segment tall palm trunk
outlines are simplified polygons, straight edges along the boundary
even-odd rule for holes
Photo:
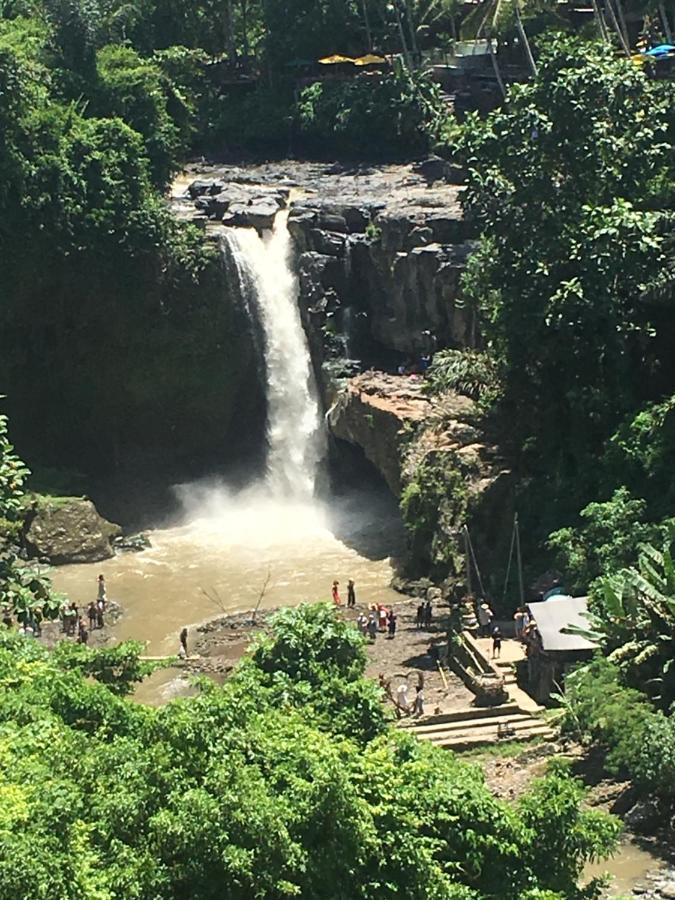
[[[514,0],[514,9],[517,29],[521,40],[524,46],[529,65],[533,76],[537,77],[537,68],[521,17],[520,6],[519,0]]]

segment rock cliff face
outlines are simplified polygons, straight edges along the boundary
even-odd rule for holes
[[[402,464],[405,443],[411,429],[420,425],[430,411],[430,403],[422,393],[419,380],[373,372],[368,372],[349,380],[329,412],[328,419],[332,434],[337,438],[360,447],[367,458],[381,474],[394,495],[400,497],[402,486]]]
[[[373,174],[345,174],[324,180],[319,195],[293,200],[288,222],[299,252],[298,264],[302,301],[313,330],[322,334],[325,354],[330,356],[332,339],[342,343],[347,355],[364,359],[388,359],[432,351],[437,346],[473,346],[476,338],[472,313],[458,300],[460,275],[472,246],[470,230],[463,218],[460,203],[461,187],[444,184],[431,186],[407,167],[392,167]]]
[[[410,573],[417,574],[431,572],[437,580],[449,579],[452,584],[464,573],[463,527],[468,522],[482,562],[488,568],[491,563],[491,548],[501,545],[503,534],[508,532],[513,510],[513,485],[511,473],[498,451],[478,424],[474,401],[451,391],[432,400],[425,394],[423,380],[414,376],[396,376],[370,371],[350,379],[339,393],[329,413],[329,422],[333,436],[359,446],[382,475],[394,494],[402,498],[402,506],[410,537]]]

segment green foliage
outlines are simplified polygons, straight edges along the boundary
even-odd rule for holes
[[[21,508],[24,492],[23,488],[26,478],[30,475],[30,471],[18,456],[14,453],[14,449],[8,438],[7,416],[0,414],[0,519],[15,521]]]
[[[671,805],[675,800],[675,758],[673,753],[675,733],[674,719],[655,711],[642,691],[621,685],[623,676],[620,667],[599,656],[590,664],[581,668],[566,680],[564,727],[578,737],[596,744],[606,751],[605,766],[611,774],[631,777],[642,790],[655,794]]]
[[[125,696],[131,693],[135,685],[141,681],[157,667],[154,663],[140,661],[140,657],[146,648],[142,642],[126,641],[113,647],[92,649],[81,644],[73,644],[63,640],[54,651],[54,659],[59,666],[69,670],[75,670],[86,676],[90,676],[100,683],[107,686],[114,695]]]
[[[631,772],[643,744],[646,724],[654,714],[647,698],[637,690],[621,686],[619,669],[603,657],[599,656],[588,665],[581,668],[566,678],[564,728],[579,738],[594,742],[608,750],[604,765],[611,774]]]
[[[585,794],[581,783],[568,777],[563,766],[553,766],[547,778],[535,782],[520,804],[523,820],[531,835],[531,843],[526,854],[527,863],[537,875],[537,882],[565,897],[575,897],[577,883],[581,875],[584,863],[605,857],[615,844],[621,829],[619,823],[596,811],[582,813],[579,808]],[[561,836],[568,852],[560,853]]]
[[[256,685],[262,686],[281,703],[312,707],[319,722],[326,728],[362,741],[370,740],[384,731],[385,719],[380,695],[374,684],[362,678],[366,664],[364,639],[350,624],[336,617],[334,608],[326,604],[302,605],[296,608],[281,611],[273,618],[273,635],[260,637],[253,648],[251,658],[253,666],[242,670],[245,675],[254,678]]]
[[[640,73],[630,62],[613,58],[604,48],[559,36],[542,48],[537,79],[510,89],[509,103],[482,122],[476,117],[466,120],[463,151],[470,175],[466,206],[484,230],[481,246],[465,278],[466,297],[480,307],[489,344],[504,375],[506,413],[513,445],[527,448],[527,459],[544,460],[548,479],[568,492],[581,492],[587,483],[574,477],[582,466],[588,468],[624,414],[637,403],[637,384],[649,377],[654,323],[651,308],[640,300],[646,284],[664,260],[658,185],[673,164],[668,139],[670,89]]]
[[[156,62],[144,59],[130,47],[111,45],[100,49],[97,58],[98,76],[98,106],[107,116],[118,116],[143,137],[154,183],[163,188],[188,149],[191,135],[191,123],[194,108]]]
[[[630,567],[600,578],[592,599],[590,620],[604,649],[618,665],[627,682],[645,691],[666,710],[675,699],[675,569],[668,539],[660,552],[648,544],[642,545],[637,567]]]
[[[591,503],[580,512],[582,522],[578,528],[567,527],[550,534],[547,546],[556,553],[558,563],[565,574],[567,588],[573,592],[586,591],[598,577],[612,573],[637,561],[639,546],[647,542],[658,542],[665,537],[665,526],[658,526],[645,522],[647,503],[642,499],[632,497],[627,489],[623,487],[616,490],[608,501]]]
[[[335,678],[356,684],[362,650],[333,611],[322,606],[284,615],[232,680],[195,698],[153,710],[117,697],[107,687],[87,680],[72,648],[50,655],[39,643],[14,636],[0,636],[0,835],[0,898],[39,896],[55,900],[162,897],[229,900],[299,896],[319,900],[327,896],[371,900],[475,900],[492,895],[510,900],[546,896],[564,884],[566,898],[579,897],[574,880],[584,860],[609,851],[617,826],[609,819],[581,811],[579,787],[559,772],[535,788],[533,797],[514,808],[492,797],[479,769],[412,737],[387,729],[364,747],[312,720],[312,698],[290,697],[281,708],[277,695],[267,693],[272,657],[299,677],[288,684],[302,685],[324,658]],[[547,871],[542,864],[541,841],[557,863]],[[330,663],[331,647],[340,661]]]
[[[447,390],[453,390],[477,400],[481,400],[488,407],[494,402],[499,392],[499,383],[498,374],[494,359],[486,352],[474,350],[462,350],[446,349],[435,354],[425,382],[425,389],[433,394],[439,394]]]
[[[363,77],[340,81],[319,81],[303,89],[298,102],[298,120],[301,133],[311,147],[333,154],[357,155],[367,158],[388,158],[421,152],[429,147],[437,137],[447,114],[440,96],[440,89],[423,75],[411,74],[407,69],[398,69],[393,73],[375,81]]]

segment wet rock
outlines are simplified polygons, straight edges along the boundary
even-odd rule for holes
[[[330,256],[338,257],[343,255],[346,241],[344,235],[337,233],[325,231],[318,229],[313,229],[310,233],[313,245],[317,252]]]
[[[30,557],[44,559],[54,564],[93,562],[113,557],[113,540],[121,534],[121,527],[101,517],[93,502],[86,498],[42,498],[36,504],[27,518],[22,540]]]
[[[652,800],[639,800],[626,814],[624,818],[624,822],[630,829],[639,834],[647,834],[651,833],[661,824],[662,816],[658,804]]]
[[[224,187],[224,183],[217,179],[197,179],[188,186],[188,193],[191,198],[195,199],[204,195],[212,195],[220,193]]]
[[[231,204],[222,219],[222,223],[227,226],[252,227],[260,231],[272,228],[279,207],[273,199],[254,201],[249,205],[238,203]]]
[[[114,550],[118,552],[138,552],[152,547],[151,542],[147,535],[143,533],[121,536],[114,538],[113,545]]]

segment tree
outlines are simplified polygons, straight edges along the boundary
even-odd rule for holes
[[[675,568],[668,539],[660,551],[648,543],[642,546],[637,567],[628,567],[600,578],[594,591],[588,616],[591,627],[587,630],[574,629],[597,642],[611,663],[616,664],[625,682],[643,691],[661,708],[668,711],[675,698]]]
[[[473,900],[497,894],[507,900],[522,900],[530,891],[563,889],[567,900],[579,896],[574,879],[585,859],[609,852],[619,831],[615,820],[581,810],[579,787],[561,774],[537,787],[533,799],[513,808],[491,796],[478,767],[391,728],[363,745],[313,719],[312,705],[324,703],[319,690],[308,696],[292,691],[325,664],[335,678],[357,684],[362,650],[358,633],[324,605],[285,613],[237,674],[222,686],[209,685],[201,695],[153,710],[121,698],[103,684],[86,679],[73,650],[51,654],[36,642],[0,634],[0,682],[12,688],[0,694],[0,723],[4,731],[0,757],[0,900],[37,895],[52,900],[161,897],[165,900],[238,900],[300,896],[309,900],[343,897],[355,900]],[[271,686],[270,660],[278,658],[290,690],[283,704]],[[537,847],[542,840],[558,864],[547,873]]]
[[[483,121],[470,116],[463,131],[463,153],[469,172],[466,210],[482,228],[482,241],[463,282],[467,298],[482,311],[482,326],[488,348],[504,375],[503,420],[509,422],[507,438],[519,463],[546,481],[537,480],[540,508],[563,502],[567,508],[585,505],[595,493],[600,472],[595,460],[619,423],[655,386],[649,375],[658,369],[655,308],[644,300],[645,287],[665,260],[662,227],[667,213],[661,207],[662,186],[671,174],[669,88],[650,79],[630,62],[612,57],[603,47],[559,36],[550,40],[540,54],[538,76],[530,83],[511,87],[506,105]],[[657,320],[666,329],[664,313]]]

